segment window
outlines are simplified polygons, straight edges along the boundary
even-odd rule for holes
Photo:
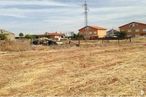
[[[129,27],[130,29],[132,26],[132,24],[130,24]]]
[[[92,32],[89,32],[89,34],[92,34]]]
[[[134,30],[137,32],[140,32],[140,30],[138,29]]]
[[[91,28],[87,27],[86,26],[85,30],[89,30]]]
[[[146,29],[143,29],[143,32],[146,32]]]
[[[132,32],[130,28],[128,31],[128,32]]]
[[[135,23],[134,24],[133,22],[132,27],[135,27]]]
[[[133,23],[132,22],[129,26],[130,28],[133,27],[137,26],[139,24]]]

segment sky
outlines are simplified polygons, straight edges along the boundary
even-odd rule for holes
[[[0,0],[0,28],[5,29],[14,33],[18,35],[21,31],[22,32],[26,34],[41,34],[47,32],[70,32],[75,31],[76,33],[79,29],[85,25],[84,20],[84,8],[83,6],[84,0]],[[118,27],[127,23],[135,21],[138,22],[146,23],[146,0],[87,0],[88,4],[88,21],[89,21],[88,25],[94,25],[103,27],[109,29],[113,28],[118,29]]]

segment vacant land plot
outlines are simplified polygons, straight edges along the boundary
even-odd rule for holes
[[[71,96],[76,95],[80,96],[84,95],[91,96],[102,95],[100,96],[113,95],[130,95],[132,96],[141,95],[141,91],[144,91],[146,94],[146,47],[143,43],[146,41],[140,42],[138,39],[136,42],[130,43],[127,42],[120,45],[114,44],[108,45],[110,44],[96,45],[97,44],[91,45],[88,43],[88,46],[74,47],[66,48],[54,48],[52,47],[48,48],[36,49],[28,51],[14,52],[0,52],[0,96],[28,96],[32,95],[37,96]]]

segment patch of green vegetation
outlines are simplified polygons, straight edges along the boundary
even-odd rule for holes
[[[7,39],[6,34],[0,34],[0,40],[6,40]]]
[[[31,39],[32,40],[38,38],[34,35],[30,35],[29,34],[25,35],[26,40],[27,39]]]
[[[84,36],[79,34],[75,34],[69,38],[73,39],[71,40],[84,40]]]
[[[127,35],[127,33],[122,31],[120,32],[115,32],[115,36],[118,38],[125,38]]]

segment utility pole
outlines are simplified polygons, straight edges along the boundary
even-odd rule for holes
[[[87,0],[85,0],[84,7],[85,13],[84,11],[85,15],[85,27],[88,26],[88,9]]]
[[[88,36],[87,31],[88,33],[88,7],[87,0],[85,0],[84,3],[84,9],[85,21],[85,37],[83,38],[87,38]]]
[[[84,9],[85,21],[85,27],[87,27],[88,25],[88,7],[87,0],[85,0],[84,3]],[[78,46],[80,46],[80,39],[78,39]],[[87,29],[85,28],[85,32],[87,32]],[[79,38],[80,38],[80,37],[79,36]]]

